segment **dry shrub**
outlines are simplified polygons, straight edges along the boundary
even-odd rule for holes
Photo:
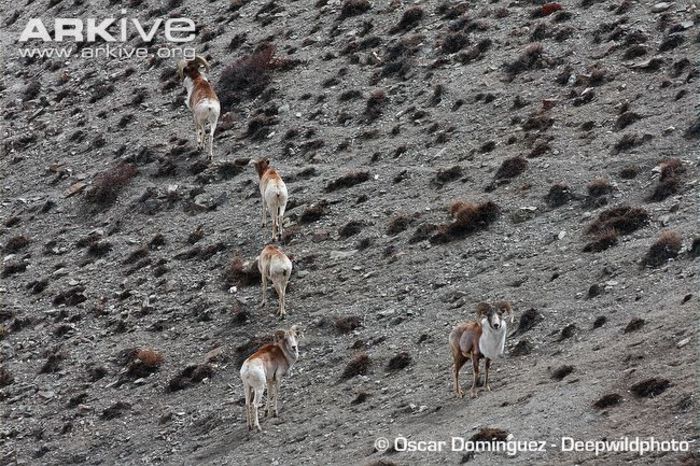
[[[562,10],[561,4],[553,2],[549,2],[551,3],[546,3],[534,9],[531,13],[531,18],[539,18],[548,16],[557,11]]]
[[[212,366],[208,364],[200,364],[196,365],[192,365],[188,366],[168,382],[167,391],[172,392],[184,389],[189,387],[196,383],[200,383],[205,379],[211,378],[214,374],[214,370]]]
[[[537,67],[541,67],[540,60],[543,53],[543,46],[539,43],[530,43],[515,60],[504,65],[506,73],[509,79],[514,79],[519,74],[523,72]]]
[[[423,19],[424,15],[424,11],[421,7],[417,6],[413,6],[404,11],[404,12],[399,23],[390,30],[390,33],[393,34],[404,31],[408,31],[418,25],[419,22]]]
[[[224,112],[228,110],[234,105],[247,98],[254,98],[261,94],[269,84],[271,79],[270,74],[278,65],[274,57],[276,47],[269,43],[263,43],[258,46],[252,54],[241,58],[224,68],[217,85],[217,91]]]
[[[109,206],[115,201],[122,190],[135,177],[138,172],[137,168],[133,165],[129,163],[123,163],[114,167],[95,176],[91,187],[86,191],[85,198],[87,202],[102,206]]]
[[[617,244],[618,240],[618,232],[613,228],[606,228],[595,233],[593,240],[585,245],[583,249],[584,252],[600,252],[609,248]]]
[[[672,385],[668,379],[655,378],[651,378],[635,384],[630,387],[630,389],[637,397],[647,397],[651,398],[659,395]]]
[[[487,427],[482,429],[471,437],[470,440],[474,442],[506,441],[508,437],[508,432],[502,429],[498,428],[493,428]]]
[[[381,88],[373,91],[367,101],[365,111],[364,110],[365,115],[369,121],[373,121],[382,115],[387,99],[385,92]]]
[[[619,176],[623,179],[634,179],[639,173],[639,168],[635,166],[629,166],[624,168],[620,171]]]
[[[164,362],[164,357],[159,353],[153,350],[149,349],[139,349],[136,354],[135,359],[137,359],[146,366],[155,368],[160,366]]]
[[[4,387],[9,385],[13,383],[14,381],[14,377],[8,369],[2,366],[0,366],[0,387]]]
[[[619,206],[603,211],[593,223],[588,227],[587,233],[594,234],[610,229],[616,230],[619,234],[624,235],[629,234],[646,225],[649,220],[649,215],[645,209],[636,207],[624,206]]]
[[[342,238],[348,238],[357,234],[361,232],[366,225],[363,221],[352,220],[347,222],[344,226],[339,229],[339,236]]]
[[[354,316],[337,317],[334,322],[336,328],[339,333],[344,334],[348,333],[362,326],[362,320],[360,316],[352,315]]]
[[[299,218],[299,223],[306,224],[314,222],[318,220],[322,217],[327,214],[328,208],[327,206],[328,204],[326,200],[323,200],[311,205],[304,210]]]
[[[589,196],[594,197],[598,197],[610,194],[613,192],[613,186],[605,179],[596,179],[588,184],[587,188]]]
[[[246,287],[255,285],[261,282],[261,276],[256,261],[245,261],[239,256],[234,256],[228,266],[224,273],[224,279],[226,286],[231,286],[236,285],[242,287]]]
[[[368,181],[370,177],[369,171],[354,171],[340,177],[335,180],[328,183],[325,188],[326,192],[330,192],[335,191],[342,188],[348,188],[364,182]]]
[[[440,185],[453,181],[459,178],[463,175],[463,171],[462,167],[456,165],[450,168],[443,169],[439,169],[435,175],[433,179],[433,183]]]
[[[460,239],[473,232],[487,228],[492,223],[496,221],[500,215],[500,209],[493,201],[488,201],[478,204],[462,201],[456,201],[450,207],[450,212],[453,217],[453,221],[448,224],[444,224],[437,227],[437,231],[429,238],[432,243],[445,243],[456,239]]]
[[[341,12],[339,18],[341,21],[349,17],[359,15],[365,13],[371,9],[371,3],[367,0],[345,0],[341,8]]]
[[[528,163],[526,159],[520,156],[505,159],[497,171],[495,175],[495,179],[504,179],[516,177],[522,173],[527,169]]]
[[[643,264],[652,267],[657,267],[662,265],[672,258],[675,258],[679,253],[682,247],[682,239],[679,233],[672,230],[667,230],[662,232],[656,242],[651,246],[643,260]]]
[[[407,367],[412,363],[412,359],[409,353],[404,351],[397,354],[390,359],[387,365],[387,371],[396,371],[401,370]]]
[[[647,201],[658,202],[665,200],[668,197],[678,192],[681,184],[681,175],[685,172],[685,168],[680,160],[676,158],[662,161],[660,165],[661,169],[660,178],[653,192],[648,196]]]
[[[574,367],[570,365],[564,365],[555,369],[552,373],[551,378],[555,380],[560,381],[568,375],[570,374],[574,371]]]
[[[593,404],[594,407],[598,409],[602,409],[620,404],[623,400],[622,396],[616,393],[607,394],[602,397]]]
[[[30,243],[30,239],[24,235],[18,235],[13,237],[8,240],[4,247],[4,253],[14,253],[26,247]]]
[[[354,377],[358,375],[365,375],[371,365],[371,361],[369,357],[366,353],[362,352],[355,355],[350,361],[345,368],[341,376],[341,380],[346,380]]]
[[[547,195],[545,196],[545,200],[549,206],[554,208],[559,207],[565,204],[569,201],[574,197],[569,188],[566,184],[562,183],[556,183],[551,186],[549,191]]]
[[[389,222],[387,230],[387,234],[393,236],[398,234],[406,230],[414,221],[414,217],[405,215],[397,215],[392,218]]]

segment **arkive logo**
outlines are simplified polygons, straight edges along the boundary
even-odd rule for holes
[[[161,18],[156,19],[150,27],[145,27],[138,19],[124,17],[118,20],[114,18],[105,18],[98,23],[99,19],[91,18],[84,20],[77,18],[54,18],[54,37],[52,37],[41,18],[31,18],[20,35],[19,42],[26,42],[31,39],[39,39],[45,42],[61,42],[71,39],[76,42],[95,42],[98,37],[107,42],[125,42],[130,39],[129,34],[131,27],[135,30],[143,41],[152,42],[162,24],[165,38],[168,42],[180,43],[192,41],[195,36],[195,22],[188,18],[170,18],[165,21]],[[116,24],[120,27],[116,36],[106,30]],[[126,10],[122,8],[121,13],[126,15]]]
[[[19,56],[24,57],[56,58],[67,59],[78,53],[81,58],[106,58],[110,59],[133,58],[145,58],[156,55],[160,58],[179,58],[192,59],[195,55],[195,49],[183,45],[195,39],[196,26],[192,19],[184,17],[162,19],[158,18],[144,25],[139,19],[124,16],[120,18],[71,18],[65,17],[53,18],[52,34],[42,18],[31,18],[25,26],[19,37]],[[154,48],[147,46],[133,46],[126,43],[133,38],[141,38],[141,44],[150,44],[161,35],[164,39]],[[87,43],[88,47],[76,47],[66,44]],[[42,42],[43,47],[36,44],[37,39]],[[120,14],[125,15],[127,9],[122,9]]]

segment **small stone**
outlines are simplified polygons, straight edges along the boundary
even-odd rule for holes
[[[659,13],[667,10],[671,7],[671,3],[665,2],[660,2],[652,6],[651,11],[653,13]]]
[[[684,339],[679,341],[677,344],[677,348],[682,348],[687,345],[690,341],[690,337]]]

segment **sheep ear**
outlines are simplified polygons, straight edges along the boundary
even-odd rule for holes
[[[490,306],[488,303],[484,302],[479,302],[476,307],[476,311],[477,317],[485,317],[488,313]]]
[[[295,324],[289,330],[290,334],[294,335],[295,337],[302,338],[304,336],[302,331],[299,327],[299,326]]]
[[[285,337],[285,333],[283,330],[279,330],[275,332],[274,337],[274,341],[277,342],[283,341]]]

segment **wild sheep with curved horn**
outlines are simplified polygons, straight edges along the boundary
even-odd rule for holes
[[[178,75],[187,91],[186,105],[193,112],[196,133],[197,149],[200,150],[204,148],[205,128],[206,124],[210,124],[209,141],[209,161],[213,155],[213,138],[220,112],[220,102],[211,84],[201,70],[202,66],[208,73],[211,67],[202,56],[196,56],[191,60],[182,60],[178,62]]]

